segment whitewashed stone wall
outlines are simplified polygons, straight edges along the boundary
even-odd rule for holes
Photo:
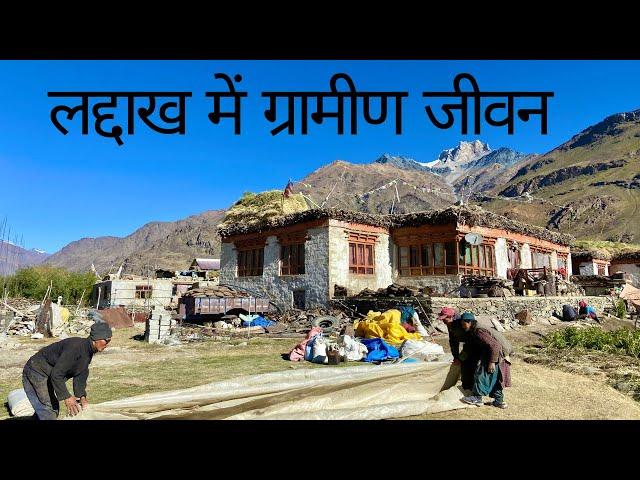
[[[640,264],[614,264],[609,267],[610,272],[613,274],[619,271],[631,274],[636,276],[640,276]]]
[[[567,257],[567,271],[568,277],[566,278],[570,278],[572,274],[573,276],[572,265],[572,260],[570,252]]]
[[[94,285],[92,295],[92,305],[95,306],[97,301],[99,300],[99,308],[107,308],[121,305],[128,306],[168,306],[172,300],[172,296],[173,284],[170,279],[155,279],[127,280],[124,279],[120,280],[111,280],[98,283]],[[136,285],[147,285],[151,286],[152,290],[150,299],[143,299],[135,298]],[[103,299],[105,287],[109,290],[109,295],[107,299]],[[100,294],[100,298],[98,299],[98,294]]]
[[[532,265],[531,252],[529,244],[524,243],[521,247],[520,253],[521,263],[520,268],[532,268]]]
[[[237,253],[232,243],[222,243],[221,258],[220,283],[234,285],[253,290],[271,299],[285,309],[292,308],[293,304],[293,291],[302,289],[305,293],[306,308],[314,308],[326,305],[329,297],[329,273],[327,259],[327,253],[329,249],[329,230],[325,227],[308,229],[308,239],[305,244],[305,274],[288,276],[280,276],[280,245],[276,236],[268,236],[264,252],[263,276],[250,277],[237,277]]]
[[[330,295],[333,296],[334,284],[346,287],[349,295],[356,294],[366,288],[372,289],[385,288],[393,283],[389,242],[389,234],[379,233],[375,245],[375,267],[373,275],[354,274],[349,272],[349,249],[348,234],[345,228],[336,226],[336,221],[330,219],[329,228],[329,275]]]
[[[588,262],[584,262],[580,263],[579,267],[579,271],[578,274],[581,275],[596,275],[598,270],[597,271],[597,266],[594,261],[590,261]]]
[[[505,238],[497,238],[494,246],[495,252],[495,270],[496,276],[507,279],[507,271],[510,266],[508,255],[508,251],[507,242]]]

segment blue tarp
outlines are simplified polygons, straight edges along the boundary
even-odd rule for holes
[[[244,328],[245,327],[252,327],[256,326],[267,327],[272,326],[276,324],[276,322],[266,319],[260,316],[248,322],[244,320],[242,324]]]
[[[369,362],[380,361],[391,358],[399,358],[399,353],[396,348],[388,344],[382,338],[373,338],[369,339],[362,339],[361,341],[367,348],[369,353],[367,355],[364,359],[364,361]]]
[[[401,318],[401,323],[407,323],[409,319],[411,319],[412,318],[414,313],[415,313],[415,309],[411,306],[402,306],[401,308],[400,306]]]

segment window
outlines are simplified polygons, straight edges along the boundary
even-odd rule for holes
[[[240,250],[237,252],[238,258],[237,265],[238,263],[237,274],[238,277],[251,276],[262,276],[263,272],[264,252],[264,247],[259,248],[249,248]]]
[[[435,243],[426,243],[419,245],[398,246],[399,271],[400,275],[407,276],[417,276],[432,275],[453,274],[457,274],[456,253],[456,242],[437,242]]]
[[[494,249],[493,245],[488,245],[484,244],[479,246],[471,245],[463,240],[461,240],[458,245],[459,251],[459,273],[471,275],[493,276],[495,274],[494,265]]]
[[[281,246],[281,253],[280,257],[281,263],[281,268],[280,275],[296,275],[305,273],[305,244],[303,243],[297,244],[285,245]]]
[[[350,240],[349,245],[349,272],[356,274],[374,274],[375,262],[374,252],[375,244],[371,243],[351,242]]]
[[[152,296],[152,286],[148,285],[139,285],[137,286],[136,287],[135,294],[135,298],[138,299],[150,299]]]
[[[606,275],[606,266],[602,264],[597,264],[597,268],[598,272],[597,274],[602,276]]]

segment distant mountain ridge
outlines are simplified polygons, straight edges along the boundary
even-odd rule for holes
[[[636,242],[640,239],[640,116],[640,109],[608,116],[600,122],[586,128],[561,145],[546,153],[515,164],[509,168],[510,178],[485,191],[486,195],[481,201],[482,205],[496,212],[563,232],[567,232],[584,239]]]
[[[294,184],[294,192],[303,194],[310,208],[331,207],[373,213],[401,213],[447,207],[456,202],[459,197],[505,216],[583,238],[631,242],[640,240],[640,147],[640,109],[610,116],[578,133],[565,143],[542,155],[523,153],[504,147],[493,150],[483,141],[461,142],[455,147],[443,150],[435,160],[421,162],[409,156],[384,154],[366,165],[337,160],[321,167]],[[124,238],[103,237],[72,242],[54,255],[46,262],[76,270],[88,269],[92,261],[101,273],[111,268],[115,271],[121,262],[127,262],[130,271],[145,269],[144,265],[156,265],[166,268],[186,268],[188,260],[197,256],[218,256],[221,248],[215,228],[224,218],[224,210],[215,210],[174,222],[151,222]]]
[[[70,243],[50,257],[45,263],[78,271],[87,271],[93,263],[100,274],[116,271],[120,264],[125,263],[124,271],[130,273],[145,273],[157,267],[177,270],[187,269],[191,260],[197,257],[218,257],[220,249],[220,241],[216,231],[216,225],[220,223],[224,216],[224,210],[212,210],[173,222],[150,222],[126,237],[112,237],[84,238]]]
[[[39,264],[45,261],[50,255],[42,250],[34,249],[25,249],[11,242],[0,240],[0,275],[10,275],[19,269]]]

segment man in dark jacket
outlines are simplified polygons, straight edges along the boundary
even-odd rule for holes
[[[60,341],[43,348],[28,360],[23,370],[23,385],[27,396],[35,411],[37,418],[41,420],[55,420],[59,413],[59,400],[64,401],[68,414],[73,417],[89,404],[86,398],[86,384],[89,373],[88,367],[93,357],[94,353],[103,351],[111,340],[112,332],[108,324],[104,322],[97,322],[92,325],[89,338],[72,337]],[[66,386],[66,381],[73,377],[73,385],[74,395],[70,394]]]
[[[565,304],[562,307],[562,316],[560,316],[555,310],[552,315],[557,318],[563,321],[575,321],[578,315],[574,308],[571,305]]]

